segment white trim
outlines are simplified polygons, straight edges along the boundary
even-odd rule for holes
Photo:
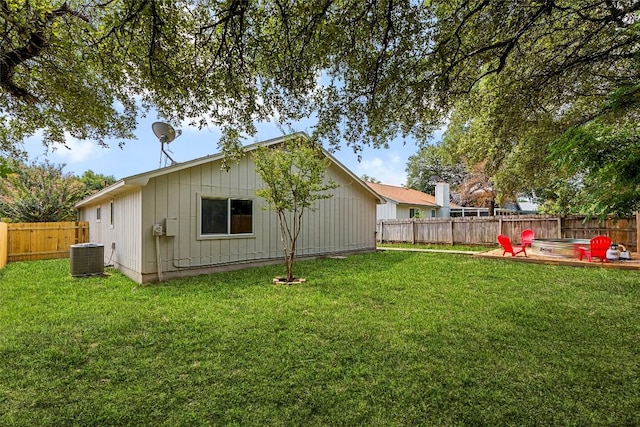
[[[114,203],[115,201],[113,198],[109,203],[109,213],[110,211],[109,225],[110,229],[114,229],[115,227],[114,214],[115,216],[115,207]]]

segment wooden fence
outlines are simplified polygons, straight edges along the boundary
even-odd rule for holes
[[[638,223],[640,219],[632,218],[600,221],[596,220],[586,220],[584,216],[570,216],[521,215],[515,216],[410,219],[404,220],[382,220],[377,222],[377,242],[403,242],[433,244],[495,245],[497,234],[505,234],[515,241],[519,241],[521,231],[525,229],[533,229],[537,238],[553,239],[558,238],[589,239],[601,234],[609,236],[615,243],[623,244],[629,251],[638,251]]]
[[[50,223],[0,223],[0,268],[4,267],[8,262],[63,258],[69,257],[70,245],[89,242],[89,222],[52,222]]]
[[[2,269],[6,266],[7,262],[7,246],[8,238],[7,240],[8,231],[8,227],[6,223],[0,222],[0,269]]]

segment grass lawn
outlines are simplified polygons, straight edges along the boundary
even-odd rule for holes
[[[640,425],[640,272],[605,269],[589,269],[520,263],[449,254],[382,252],[372,254],[297,263],[296,274],[308,278],[306,285],[274,286],[269,281],[283,270],[282,265],[172,281],[160,285],[140,286],[111,270],[110,277],[71,279],[67,260],[9,264],[0,274],[0,426],[201,426],[205,425],[306,426],[451,426],[484,425],[545,426]]]

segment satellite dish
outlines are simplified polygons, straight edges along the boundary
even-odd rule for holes
[[[165,157],[164,161],[166,167],[167,160],[171,160],[171,165],[178,163],[173,160],[165,150],[164,144],[169,144],[176,138],[181,135],[181,130],[176,130],[170,125],[166,123],[162,122],[154,122],[152,125],[152,129],[154,133],[161,143],[160,166],[161,168],[163,161],[163,157]]]
[[[152,129],[154,133],[162,143],[169,143],[173,141],[176,137],[181,135],[181,130],[176,130],[170,125],[166,123],[162,122],[154,122],[152,125]]]

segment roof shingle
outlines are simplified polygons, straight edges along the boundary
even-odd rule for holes
[[[440,207],[436,202],[434,196],[415,190],[403,187],[392,186],[390,185],[367,182],[366,184],[377,193],[385,198],[396,202],[397,203],[414,205],[419,206]]]

